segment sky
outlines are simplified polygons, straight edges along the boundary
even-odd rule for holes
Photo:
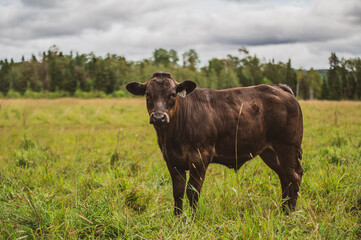
[[[243,0],[71,0],[0,0],[0,59],[9,58],[19,61],[23,55],[28,60],[32,54],[37,56],[55,44],[64,54],[72,52],[87,53],[93,52],[96,56],[104,56],[108,53],[123,56],[128,60],[136,61],[151,57],[154,50],[159,48],[176,49],[181,60],[181,54],[190,49],[195,49],[199,56],[202,65],[206,65],[211,58],[226,58],[228,54],[240,57],[245,57],[237,50],[244,46],[251,55],[255,55],[265,62],[272,60],[286,62],[291,59],[293,68],[329,68],[328,59],[332,51],[340,57],[350,58],[361,57],[361,0]]]

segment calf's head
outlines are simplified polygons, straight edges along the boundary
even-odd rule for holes
[[[186,95],[192,92],[197,86],[195,82],[189,80],[179,83],[173,79],[170,73],[157,72],[153,74],[151,78],[147,82],[143,83],[136,82],[132,82],[126,85],[126,89],[131,93],[135,95],[146,95],[147,109],[149,114],[150,120],[150,124],[154,124],[156,126],[163,126],[169,123],[172,117],[176,110],[178,103],[180,97],[186,97]]]

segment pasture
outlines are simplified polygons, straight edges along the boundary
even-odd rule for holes
[[[304,116],[303,161],[304,175],[296,211],[288,216],[281,212],[281,189],[278,177],[259,157],[247,163],[237,172],[215,164],[208,169],[200,200],[198,211],[193,216],[186,200],[184,215],[174,218],[171,179],[156,142],[155,132],[149,122],[144,99],[85,99],[67,99],[41,100],[20,99],[16,100],[0,100],[0,239],[69,239],[73,238],[104,239],[124,238],[130,239],[361,239],[361,102],[300,101]]]

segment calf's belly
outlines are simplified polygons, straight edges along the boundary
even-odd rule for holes
[[[214,163],[222,164],[223,165],[237,170],[246,162],[252,159],[262,153],[269,146],[265,143],[261,143],[263,144],[256,144],[252,146],[248,145],[238,145],[237,152],[234,147],[235,146],[232,147],[228,146],[228,148],[222,148],[222,150],[227,150],[225,151],[219,151],[221,149],[218,149],[218,152],[215,155],[212,161]]]

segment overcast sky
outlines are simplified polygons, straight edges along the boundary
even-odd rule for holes
[[[335,51],[339,57],[361,57],[361,0],[307,0],[301,1],[275,0],[107,0],[0,0],[0,59],[13,58],[18,62],[23,54],[26,59],[48,50],[50,46],[55,44],[67,55],[71,50],[81,53],[93,53],[104,56],[108,53],[114,53],[135,61],[151,57],[155,48],[175,49],[181,58],[183,52],[192,48],[196,50],[203,64],[213,57],[223,58],[230,54],[239,56],[238,49],[245,46],[252,55],[256,55],[265,61],[272,59],[285,62],[291,57],[293,68],[328,68],[328,61],[331,51]]]

